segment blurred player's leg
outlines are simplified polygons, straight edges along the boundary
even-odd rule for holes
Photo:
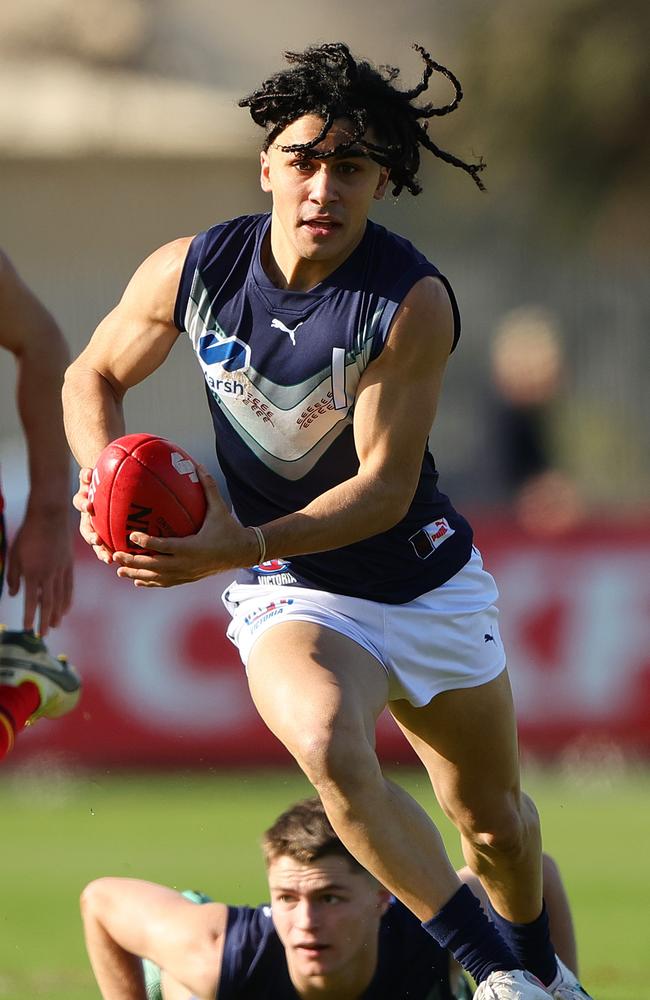
[[[16,737],[24,727],[42,717],[57,718],[70,712],[76,705],[80,697],[81,682],[77,674],[64,657],[56,658],[50,655],[42,639],[30,631],[11,631],[1,627],[0,634],[0,760],[12,749]]]
[[[0,684],[0,761],[13,749],[16,736],[26,725],[27,721],[38,708],[40,704],[40,693],[37,687],[31,682],[27,681],[15,688],[4,684]]]

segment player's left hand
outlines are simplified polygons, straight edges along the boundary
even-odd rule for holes
[[[17,594],[22,582],[24,593],[23,629],[35,628],[44,637],[52,627],[56,627],[70,607],[73,587],[73,559],[70,521],[67,507],[36,507],[28,503],[24,519],[9,549],[7,575],[8,593],[13,596]]]
[[[216,481],[198,464],[197,469],[206,494],[207,509],[203,525],[196,534],[181,538],[159,538],[140,532],[132,532],[129,539],[144,550],[142,554],[119,552],[113,553],[113,562],[118,565],[117,575],[132,580],[136,587],[170,587],[199,580],[204,577],[255,563],[258,555],[257,541],[253,532],[241,525],[231,514],[221,496]]]

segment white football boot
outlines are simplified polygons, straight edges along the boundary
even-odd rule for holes
[[[0,626],[0,684],[15,687],[30,680],[39,688],[41,699],[39,707],[28,720],[27,725],[42,717],[57,718],[70,712],[76,705],[80,697],[81,681],[78,675],[65,656],[54,657],[49,653],[43,640],[32,631],[12,631]]]
[[[474,996],[474,1000],[548,1000],[549,994],[539,980],[531,974],[523,970],[514,970],[510,971],[493,971],[478,987]]]
[[[547,988],[554,1000],[592,1000],[573,972],[556,956],[558,968],[558,975],[551,985]]]

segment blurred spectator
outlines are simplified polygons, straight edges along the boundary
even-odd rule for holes
[[[491,357],[492,376],[497,395],[497,419],[503,478],[518,521],[529,533],[545,537],[555,536],[573,527],[582,517],[582,503],[575,484],[565,471],[558,467],[553,438],[553,413],[563,386],[565,367],[562,349],[555,322],[548,312],[536,306],[526,306],[508,313],[499,324],[492,346]]]

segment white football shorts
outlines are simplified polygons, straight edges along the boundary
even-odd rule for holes
[[[347,636],[372,654],[384,668],[389,680],[389,700],[406,699],[415,707],[421,707],[442,691],[479,686],[497,677],[505,667],[505,654],[498,627],[497,588],[494,579],[483,567],[480,553],[474,548],[467,564],[446,583],[405,604],[388,604],[295,586],[251,585],[232,583],[223,594],[222,599],[232,619],[226,634],[237,647],[245,666],[256,639],[277,624],[292,621],[309,621]]]

